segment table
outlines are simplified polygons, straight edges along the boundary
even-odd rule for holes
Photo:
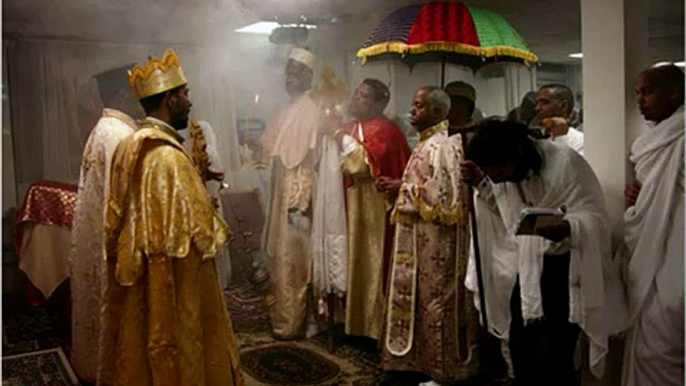
[[[33,287],[26,296],[30,305],[40,305],[56,290],[63,281],[69,277],[70,270],[69,255],[71,247],[71,228],[74,216],[77,194],[77,186],[58,182],[42,181],[32,184],[28,190],[21,209],[17,215],[15,240],[19,258],[19,267],[27,276]]]

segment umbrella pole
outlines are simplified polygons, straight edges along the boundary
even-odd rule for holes
[[[327,345],[328,351],[333,354],[335,350],[335,340],[334,331],[335,323],[334,319],[335,303],[335,296],[333,292],[327,294],[326,304],[327,302],[328,321],[328,332],[327,336],[328,340]]]
[[[470,220],[473,243],[478,287],[479,293],[479,297],[483,326],[488,333],[489,330],[486,302],[485,298],[483,274],[482,271],[480,250],[479,246],[478,229],[476,218],[473,187],[469,184],[467,188],[468,204],[468,210],[470,214]],[[463,154],[466,154],[467,140],[467,136],[465,131],[460,132],[462,143]]]
[[[441,89],[444,89],[445,87],[445,72],[446,62],[445,57],[444,55],[441,64]]]

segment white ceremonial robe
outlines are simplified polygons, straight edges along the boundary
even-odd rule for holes
[[[478,189],[476,207],[485,294],[490,332],[499,338],[508,339],[511,319],[510,300],[518,276],[520,283],[522,313],[525,323],[543,317],[540,282],[544,254],[558,254],[570,251],[569,304],[569,322],[578,324],[590,341],[589,364],[595,376],[600,377],[604,369],[604,358],[608,349],[605,309],[604,272],[610,271],[611,244],[603,195],[599,182],[587,162],[571,148],[540,139],[535,143],[543,158],[543,166],[539,176],[533,176],[519,183],[525,195],[536,207],[553,208],[566,207],[566,219],[571,225],[571,236],[562,243],[553,243],[537,236],[515,236],[516,225],[522,210],[526,207],[514,183],[493,184],[485,180]],[[475,303],[480,310],[476,272],[472,253],[465,285],[475,293]]]
[[[631,316],[629,320],[629,336],[626,347],[623,385],[629,386],[660,386],[683,385],[684,377],[684,119],[684,109],[682,105],[671,117],[643,133],[632,145],[631,160],[635,165],[637,180],[643,184],[635,206],[628,208],[625,214],[625,235],[623,248],[618,253],[628,262],[627,283]]]
[[[72,349],[71,362],[76,372],[82,379],[99,384],[110,384],[111,369],[102,368],[103,358],[114,354],[114,347],[109,344],[104,332],[107,321],[101,318],[101,306],[108,286],[103,229],[103,216],[105,205],[105,197],[108,196],[112,156],[118,144],[126,137],[134,132],[136,127],[135,121],[124,113],[111,109],[104,109],[102,116],[88,138],[83,154],[72,233],[72,247],[70,255],[72,307]]]
[[[316,290],[326,294],[333,293],[340,297],[344,296],[347,289],[348,246],[346,212],[343,179],[343,174],[341,168],[341,156],[338,146],[331,137],[324,137],[322,143],[322,152],[320,163],[314,203],[313,222],[313,230],[311,235],[313,272],[313,284]]]
[[[556,143],[561,144],[568,146],[577,152],[582,155],[584,154],[584,133],[570,126],[566,135],[557,137],[552,140]]]

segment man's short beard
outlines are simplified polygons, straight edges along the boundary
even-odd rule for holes
[[[188,121],[189,121],[188,117],[178,116],[172,119],[171,125],[174,129],[178,130],[182,130],[187,128],[188,126]]]

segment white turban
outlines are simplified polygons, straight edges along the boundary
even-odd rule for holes
[[[316,57],[309,51],[305,49],[295,47],[297,48],[292,49],[289,55],[289,59],[296,61],[306,66],[312,70],[314,70]]]

